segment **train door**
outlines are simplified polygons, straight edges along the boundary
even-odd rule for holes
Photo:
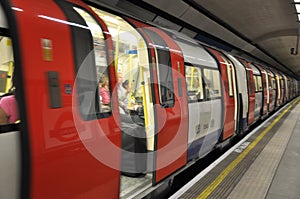
[[[157,183],[187,163],[187,138],[188,132],[187,121],[188,117],[187,104],[186,89],[184,77],[184,63],[183,56],[179,47],[167,34],[160,30],[150,27],[142,28],[150,38],[155,54],[155,60],[152,60],[153,67],[157,80],[155,96],[156,99],[155,110],[157,121],[156,127],[157,127],[155,146],[156,155],[155,153],[154,175],[155,177],[153,182]]]
[[[282,77],[283,75],[283,82],[285,90],[284,101],[284,103],[287,103],[289,100],[289,96],[290,90],[288,78],[287,79],[286,75],[283,74]]]
[[[271,81],[270,79],[272,87],[272,89],[271,87],[273,95],[272,101],[273,103],[272,102],[273,106],[272,111],[275,110],[276,106],[277,97],[278,93],[277,88],[276,79],[275,72],[274,74],[271,70],[270,72],[271,76]]]
[[[255,111],[254,115],[255,121],[259,119],[261,116],[263,104],[263,92],[262,81],[262,77],[260,72],[257,67],[250,63],[250,65],[253,71],[254,86],[255,90]]]
[[[151,66],[153,98],[154,107],[155,129],[154,152],[153,184],[155,184],[171,174],[178,169],[186,164],[187,160],[187,121],[188,117],[186,92],[186,88],[183,73],[184,75],[184,66],[183,57],[180,49],[174,41],[163,31],[149,26],[133,20],[129,21],[135,25],[146,40],[149,51]]]
[[[246,77],[247,81],[248,97],[249,106],[248,107],[248,126],[249,126],[254,123],[255,119],[254,121],[255,103],[255,93],[254,84],[253,71],[251,67],[250,68],[250,63],[242,59],[239,59],[239,60],[244,66],[246,70],[247,78]]]
[[[153,177],[151,168],[154,163],[153,154],[155,144],[155,119],[153,103],[153,93],[151,85],[152,75],[150,69],[147,45],[141,34],[129,23],[121,17],[103,10],[92,7],[92,10],[106,23],[114,44],[114,53],[113,57],[115,66],[115,70],[117,74],[117,86],[114,92],[118,94],[119,109],[121,118],[122,142],[121,167],[120,186],[120,197],[125,198],[133,193],[138,192],[152,185],[152,181]]]
[[[281,94],[282,96],[280,85],[280,77],[278,73],[273,71],[274,75],[274,77],[276,88],[276,93],[277,93],[275,101],[276,103],[275,102],[275,107],[277,108],[281,106]]]
[[[276,85],[274,75],[270,70],[266,69],[267,74],[268,78],[268,83],[269,95],[269,99],[268,112],[272,112],[273,111],[275,107],[276,95]]]
[[[268,112],[268,105],[270,100],[269,99],[269,92],[268,81],[268,77],[266,72],[261,66],[255,65],[258,69],[260,71],[261,77],[262,96],[262,106],[261,113],[262,117],[266,116],[266,115]],[[259,82],[258,83],[259,85]]]
[[[235,68],[236,74],[236,79],[237,99],[237,105],[238,109],[237,113],[237,121],[238,119],[237,127],[238,131],[236,132],[239,134],[243,134],[247,129],[247,124],[248,104],[248,97],[247,86],[246,71],[244,66],[233,56],[227,53],[225,53],[228,58],[232,61]]]
[[[285,90],[285,86],[282,74],[279,72],[278,73],[278,82],[279,86],[278,86],[280,89],[280,103],[278,104],[282,105],[284,104]]]
[[[236,125],[235,125],[237,113],[236,94],[236,85],[234,80],[235,74],[234,68],[230,60],[229,60],[223,55],[219,52],[213,49],[209,48],[209,49],[213,54],[216,58],[218,60],[223,84],[224,94],[224,101],[225,105],[224,114],[224,121],[223,134],[221,140],[221,141],[225,140],[230,137],[235,133],[235,129]]]
[[[23,194],[27,195],[24,188],[23,183],[29,183],[25,180],[29,169],[25,167],[29,165],[24,160],[29,157],[25,132],[23,127],[21,132],[21,130],[19,122],[12,121],[12,117],[9,113],[10,111],[7,98],[13,98],[17,100],[18,105],[14,106],[16,102],[15,101],[13,107],[23,108],[23,104],[19,105],[22,101],[22,85],[20,81],[21,77],[21,73],[19,52],[17,50],[19,46],[16,39],[16,34],[13,26],[11,26],[12,18],[8,19],[7,16],[12,16],[12,10],[6,2],[1,1],[0,6],[0,97],[0,151],[0,198],[8,198],[15,199],[20,198]],[[16,88],[12,86],[18,86],[18,91],[17,95],[15,91],[10,90]],[[14,110],[18,112],[18,109]],[[23,114],[21,116],[23,119]]]

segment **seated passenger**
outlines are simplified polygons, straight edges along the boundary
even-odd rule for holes
[[[100,87],[100,94],[102,102],[101,108],[106,110],[110,110],[110,98],[109,85],[109,81],[107,76],[104,76],[102,79]]]
[[[2,97],[0,101],[0,124],[14,123],[19,120],[19,114],[16,100],[14,95],[10,95],[8,96]]]

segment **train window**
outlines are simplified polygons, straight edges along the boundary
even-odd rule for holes
[[[232,97],[233,95],[233,67],[232,69],[233,65],[232,64],[228,59],[221,55],[222,59],[224,60],[224,64],[226,64],[226,68],[228,80],[228,88],[229,96]]]
[[[111,91],[109,81],[109,76],[107,58],[105,48],[106,50],[104,37],[102,29],[95,19],[87,12],[79,8],[73,7],[74,10],[79,14],[90,31],[90,36],[87,35],[85,36],[86,42],[91,41],[90,45],[86,44],[90,50],[87,50],[88,56],[87,54],[82,63],[77,70],[77,86],[80,87],[79,92],[79,100],[81,112],[86,119],[93,115],[97,115],[97,117],[108,117],[111,112]]]
[[[204,97],[203,92],[202,73],[201,69],[197,67],[191,66],[193,65],[187,65],[186,63],[185,70],[185,76],[187,85],[188,101],[189,103],[200,102],[198,101],[203,101]]]
[[[262,80],[261,76],[255,75],[254,76],[254,80],[255,92],[258,92],[262,91]]]
[[[151,38],[152,42],[152,46],[154,47],[157,59],[157,73],[159,86],[159,90],[160,104],[164,107],[166,108],[173,107],[175,102],[173,83],[172,73],[171,60],[169,49],[167,45],[164,41],[159,35],[152,31],[148,29],[144,29],[144,30]]]
[[[12,74],[14,66],[14,59],[13,55],[12,42],[10,38],[9,37],[1,36],[0,37],[0,51],[1,49],[0,58],[0,95],[2,95],[8,92],[11,87]]]
[[[98,109],[100,113],[111,112],[111,91],[109,81],[109,76],[107,60],[105,48],[105,45],[104,36],[101,28],[96,21],[90,14],[85,11],[81,9],[77,8],[74,7],[74,10],[84,19],[90,30],[92,35],[93,43],[93,51],[95,62],[95,70],[97,74],[96,77],[96,82],[98,82],[98,85],[96,86],[97,90],[95,92],[98,97],[99,107],[99,109]]]
[[[250,69],[246,68],[247,79],[248,87],[249,94],[250,96],[253,92],[251,82],[251,76]]]
[[[114,57],[115,71],[117,72],[118,80],[118,94],[121,93],[121,86],[127,88],[127,95],[118,95],[119,97],[120,113],[127,113],[136,114],[136,109],[144,124],[147,136],[147,146],[148,150],[154,150],[154,117],[152,96],[151,81],[150,83],[149,57],[147,44],[142,36],[131,24],[121,17],[104,11],[93,7],[90,8],[106,23],[114,45]]]
[[[254,81],[254,85],[255,91],[256,93],[258,91],[257,80],[257,76],[254,75],[253,77]]]
[[[261,92],[263,90],[262,85],[262,77],[260,76],[256,76],[257,80],[257,90]]]
[[[270,88],[268,80],[270,80],[268,78],[268,74],[266,73],[262,74],[264,75],[263,84],[264,87],[268,89]]]
[[[278,76],[276,76],[276,85],[278,89],[282,89],[280,83],[280,77]]]
[[[228,82],[229,92],[229,96],[233,96],[233,88],[232,73],[232,65],[227,64],[227,68]]]
[[[94,12],[105,22],[112,37],[115,50],[114,51],[114,61],[118,78],[119,88],[126,86],[126,94],[120,91],[125,89],[118,89],[120,109],[121,113],[131,112],[138,106],[143,106],[144,113],[150,113],[153,105],[150,84],[150,77],[148,53],[147,45],[140,33],[130,24],[125,20],[119,16],[91,7]],[[145,116],[145,125],[147,126],[153,123],[153,118],[151,117]]]
[[[209,69],[205,68],[204,70],[203,68],[203,78],[204,92],[206,100],[207,100],[215,99],[221,97],[220,75],[219,71],[217,70]]]
[[[276,82],[275,77],[272,77],[272,88],[275,89],[276,89]]]
[[[280,79],[280,84],[282,89],[286,88],[285,87],[284,80],[282,79]]]

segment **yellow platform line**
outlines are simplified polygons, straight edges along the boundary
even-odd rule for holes
[[[208,197],[218,186],[227,176],[249,153],[261,140],[273,127],[294,105],[300,101],[300,98],[298,98],[287,107],[271,124],[254,140],[238,157],[224,170],[197,198],[198,199],[203,199]]]

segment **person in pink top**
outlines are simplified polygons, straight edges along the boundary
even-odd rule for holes
[[[110,105],[110,97],[109,86],[109,82],[108,77],[104,76],[102,80],[102,84],[100,88],[100,94],[102,98],[102,104],[106,105]]]
[[[109,86],[109,80],[107,76],[103,76],[101,80],[101,82],[99,82],[99,88],[101,103],[101,112],[107,112],[111,110],[110,105],[110,101],[111,101],[110,97]]]
[[[8,96],[2,97],[0,101],[0,124],[15,123],[18,119],[19,121],[19,114],[16,100],[14,95],[10,95]]]

